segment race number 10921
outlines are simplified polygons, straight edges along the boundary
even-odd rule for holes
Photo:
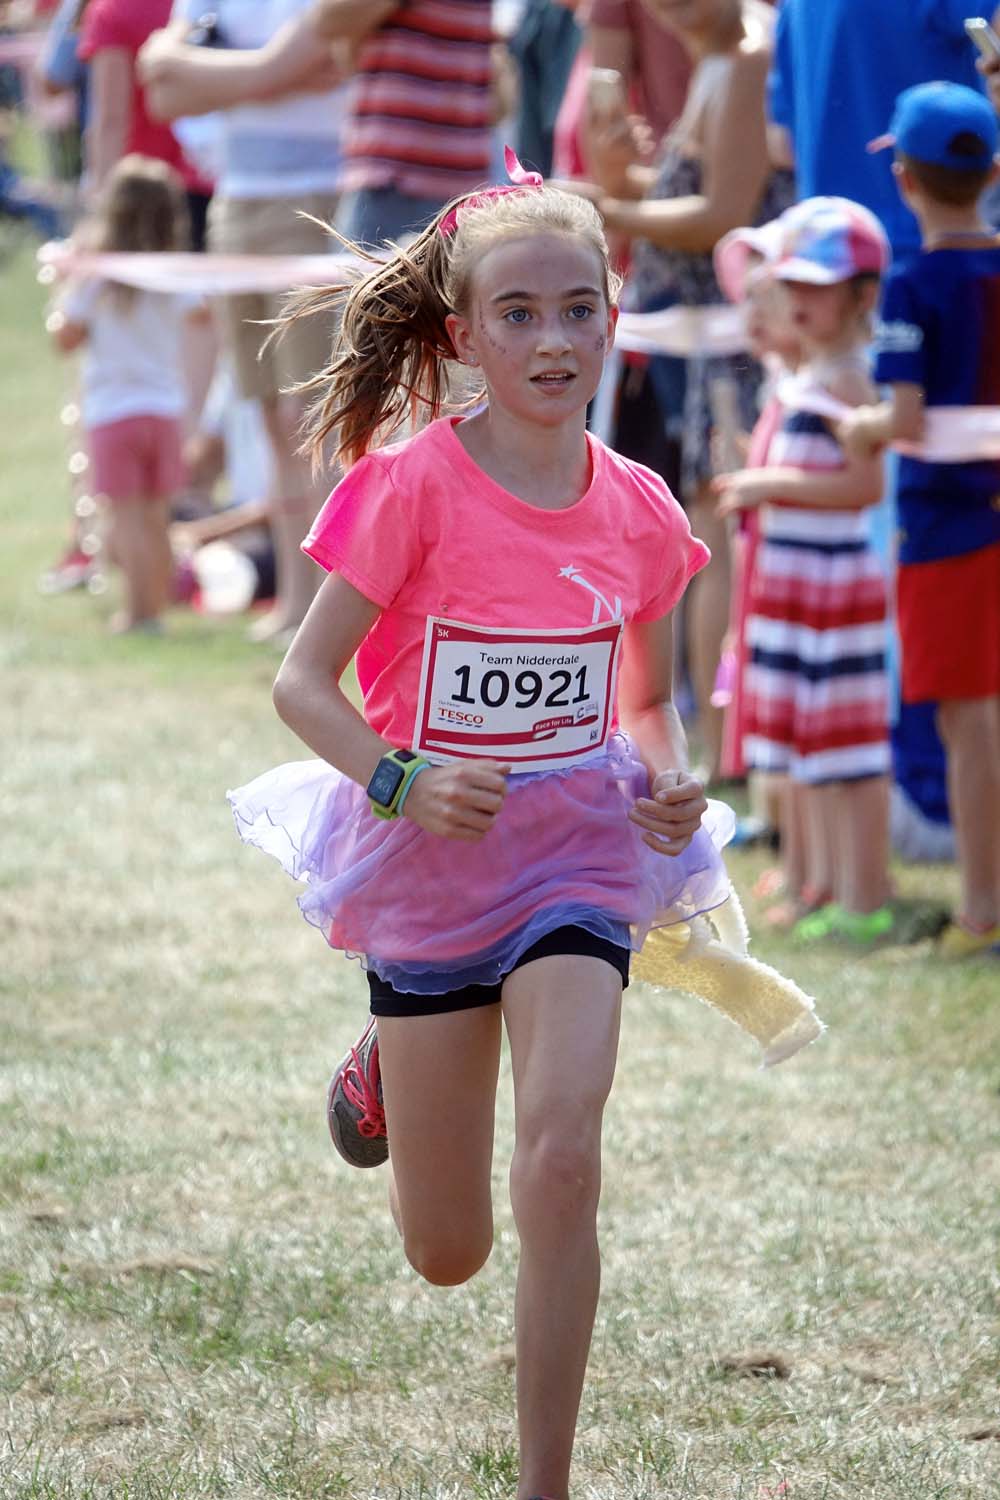
[[[489,668],[478,675],[478,682],[473,680],[473,668],[466,663],[454,669],[453,676],[458,679],[458,690],[450,694],[451,701],[465,705],[483,704],[492,708],[502,707],[514,695],[512,706],[524,709],[538,705],[545,708],[558,708],[586,702],[590,696],[587,684],[587,666],[583,665],[573,673],[560,667],[544,675],[529,668],[513,675],[500,668]]]

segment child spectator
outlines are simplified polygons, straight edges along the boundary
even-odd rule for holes
[[[796,924],[795,933],[805,939],[837,935],[868,943],[892,931],[893,913],[888,903],[888,703],[886,595],[883,574],[869,542],[864,510],[881,498],[882,476],[878,459],[845,454],[825,418],[806,410],[788,410],[770,444],[765,465],[716,479],[723,514],[763,505],[749,615],[744,750],[750,768],[788,774],[801,785],[810,848],[825,855],[825,904]],[[785,214],[784,248],[774,268],[802,346],[801,382],[816,395],[855,406],[871,399],[865,351],[868,319],[889,254],[885,236],[874,216],[846,199],[812,199]]]
[[[190,300],[175,295],[142,291],[96,277],[74,281],[63,291],[49,325],[58,348],[66,353],[84,347],[81,376],[83,425],[87,435],[93,490],[111,504],[110,544],[113,557],[125,576],[125,609],[113,620],[112,629],[156,632],[169,595],[172,565],[168,533],[170,502],[183,483],[181,416],[185,408],[181,347],[182,314]],[[186,207],[182,181],[167,164],[137,155],[125,156],[112,170],[88,247],[107,252],[177,251],[186,244]]]
[[[782,251],[782,217],[758,228],[746,227],[729,232],[717,246],[713,256],[717,279],[727,299],[745,308],[748,351],[766,370],[760,415],[751,435],[743,440],[747,469],[763,467],[785,412],[777,390],[782,377],[798,370],[802,347],[782,292],[770,271]],[[777,833],[780,837],[782,871],[768,871],[755,888],[762,894],[780,893],[782,897],[766,914],[768,926],[789,927],[825,901],[825,887],[806,851],[805,826],[797,784],[785,774],[751,770],[749,777],[751,816],[738,823],[734,842],[753,843]],[[730,542],[732,585],[727,646],[732,655],[730,693],[724,711],[722,774],[739,777],[747,772],[743,752],[746,707],[744,687],[748,663],[747,626],[760,532],[758,511],[742,510]]]
[[[970,456],[966,463],[938,463],[907,455],[900,460],[897,607],[902,650],[902,695],[905,703],[938,702],[937,721],[946,750],[948,791],[956,837],[961,893],[959,910],[938,941],[941,956],[958,959],[1000,946],[1000,502],[1000,459]],[[850,451],[868,455],[887,442],[920,438],[926,409],[1000,406],[1000,240],[980,215],[980,199],[997,175],[998,122],[990,104],[974,90],[955,84],[931,83],[908,88],[898,98],[889,136],[871,144],[895,146],[895,180],[921,226],[922,252],[896,266],[888,277],[877,333],[876,378],[892,387],[889,400],[848,417],[840,431]]]

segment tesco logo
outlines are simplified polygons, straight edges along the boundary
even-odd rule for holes
[[[482,727],[485,721],[484,715],[475,713],[468,713],[453,709],[442,707],[438,711],[440,719],[446,722],[462,724],[467,726]]]

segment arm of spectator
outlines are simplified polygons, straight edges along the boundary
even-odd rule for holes
[[[992,58],[988,60],[984,58],[980,58],[977,63],[977,67],[984,77],[988,94],[995,109],[1000,113],[1000,58]]]
[[[60,353],[69,354],[76,350],[88,339],[88,327],[86,322],[68,316],[61,306],[56,305],[48,315],[46,319],[45,327],[55,347]]]
[[[767,138],[769,158],[772,166],[777,169],[794,170],[795,164],[794,145],[790,131],[786,127],[772,122],[767,125]]]
[[[92,195],[99,191],[111,170],[124,154],[131,123],[132,65],[130,55],[123,47],[109,47],[96,52],[90,64],[90,115],[84,137],[85,173],[88,192]]]
[[[260,500],[227,507],[214,514],[189,522],[174,523],[171,528],[171,539],[178,550],[190,552],[207,543],[233,535],[239,532],[268,522],[272,513],[269,501]]]
[[[809,508],[859,510],[877,504],[882,497],[884,486],[882,463],[878,451],[845,446],[843,467],[826,471],[800,469],[793,465],[770,466],[721,476],[711,482],[713,491],[720,496],[718,511],[723,516],[776,498]],[[830,395],[857,409],[878,409],[860,405],[871,402],[874,390],[867,377],[848,370],[829,384]]]
[[[85,70],[78,54],[77,20],[80,9],[79,0],[63,0],[50,23],[35,70],[35,75],[42,92],[51,97],[69,92],[79,87]]]
[[[346,39],[356,44],[378,27],[396,10],[400,8],[401,0],[316,0],[313,13],[315,24],[320,35],[328,39]]]
[[[609,197],[640,198],[648,191],[654,174],[645,164],[651,159],[655,146],[650,129],[639,116],[602,116],[595,111],[589,88],[585,96],[582,136],[585,158],[591,174]],[[627,93],[635,62],[633,34],[628,27],[590,24],[586,32],[592,69],[610,70],[620,74]]]
[[[629,28],[591,25],[587,29],[587,38],[590,49],[592,67],[613,70],[621,74],[627,84],[631,76],[633,64],[633,39]]]
[[[895,441],[917,443],[922,439],[924,423],[924,393],[920,386],[908,383],[892,385],[890,399],[871,405],[860,406],[835,426],[836,436],[848,453],[868,457],[878,454]]]
[[[761,195],[769,169],[764,107],[768,59],[763,49],[738,54],[733,63],[727,87],[707,125],[702,158],[703,193],[683,198],[634,202],[609,198],[598,203],[608,227],[671,249],[695,254],[709,252],[721,237],[731,229],[750,222]]]
[[[882,497],[883,481],[881,461],[876,457],[859,457],[848,454],[844,468],[827,472],[801,469],[791,465],[742,470],[736,474],[721,475],[711,481],[711,489],[720,497],[716,512],[723,517],[779,499],[797,506],[820,509],[861,510],[877,504]]]
[[[282,26],[265,46],[253,50],[197,47],[187,44],[188,22],[177,22],[152,34],[139,52],[136,69],[145,89],[147,108],[157,119],[172,120],[184,115],[199,115],[252,102],[262,102],[295,92],[324,91],[342,82],[346,74],[343,54],[331,44],[351,37],[347,31],[339,35],[328,28],[316,7]],[[372,0],[367,9],[378,24],[396,5],[385,0]]]

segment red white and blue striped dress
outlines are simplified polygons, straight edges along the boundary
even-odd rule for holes
[[[869,520],[865,511],[794,506],[777,501],[761,508],[760,540],[752,578],[746,634],[748,656],[744,680],[745,706],[743,749],[748,768],[788,774],[809,785],[887,774],[890,768],[887,589],[883,569],[869,541]],[[844,455],[826,420],[811,413],[788,410],[772,440],[766,462],[816,472],[833,472],[844,467]]]

